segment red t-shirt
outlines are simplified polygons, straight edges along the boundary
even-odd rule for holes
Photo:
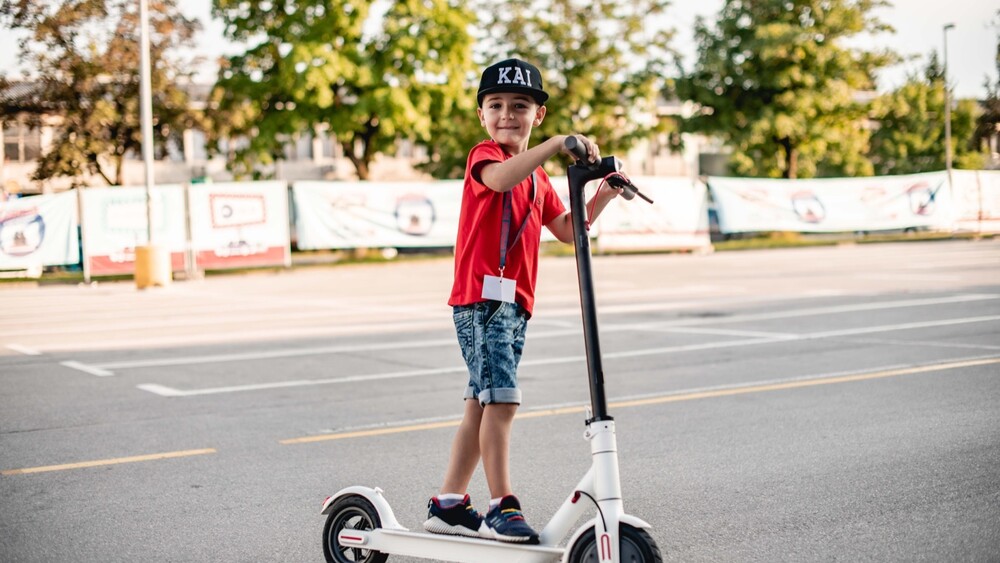
[[[496,142],[489,140],[476,145],[471,151],[467,163],[455,251],[455,271],[453,289],[448,303],[453,306],[470,304],[483,301],[482,292],[484,275],[499,276],[500,244],[503,210],[503,194],[484,185],[478,175],[482,166],[491,162],[501,162],[511,157]],[[535,172],[536,184],[534,201],[530,202],[532,191],[530,175],[512,190],[512,215],[509,229],[508,244],[513,240],[524,219],[530,205],[530,217],[521,236],[507,252],[506,264],[503,277],[516,280],[515,301],[531,314],[533,310],[534,294],[537,275],[538,251],[542,227],[566,211],[565,207],[552,187],[550,179],[540,166]]]

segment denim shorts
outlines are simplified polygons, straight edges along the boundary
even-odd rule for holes
[[[516,304],[497,301],[489,301],[454,307],[453,315],[457,336],[470,376],[464,399],[477,398],[482,406],[493,403],[521,404],[521,392],[517,384],[517,369],[524,347],[527,317],[523,308]]]

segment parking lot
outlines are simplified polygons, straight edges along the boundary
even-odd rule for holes
[[[303,268],[276,273],[216,276],[140,292],[129,283],[0,287],[0,514],[0,561],[322,561],[320,504],[326,496],[355,483],[382,487],[404,526],[418,527],[442,476],[466,378],[447,307],[453,263],[439,258],[385,264]],[[982,240],[841,246],[689,255],[597,256],[594,265],[605,374],[618,432],[626,510],[650,522],[666,561],[991,560],[1000,552],[1000,257],[1000,241]],[[513,480],[529,521],[541,527],[589,466],[589,448],[582,438],[587,383],[573,258],[545,258],[540,265],[538,298],[520,371],[525,398],[511,447]],[[478,472],[470,492],[480,506],[486,503],[486,484]]]

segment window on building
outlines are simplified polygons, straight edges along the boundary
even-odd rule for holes
[[[5,161],[20,163],[31,162],[41,157],[41,129],[34,127],[30,127],[26,124],[18,122],[4,124],[3,130],[4,144],[4,157]]]

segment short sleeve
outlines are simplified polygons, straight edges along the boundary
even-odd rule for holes
[[[486,165],[495,162],[502,162],[506,159],[503,150],[496,143],[487,141],[479,144],[474,147],[470,153],[468,166],[470,178],[475,189],[479,194],[483,190],[488,190],[481,178],[481,170]]]

